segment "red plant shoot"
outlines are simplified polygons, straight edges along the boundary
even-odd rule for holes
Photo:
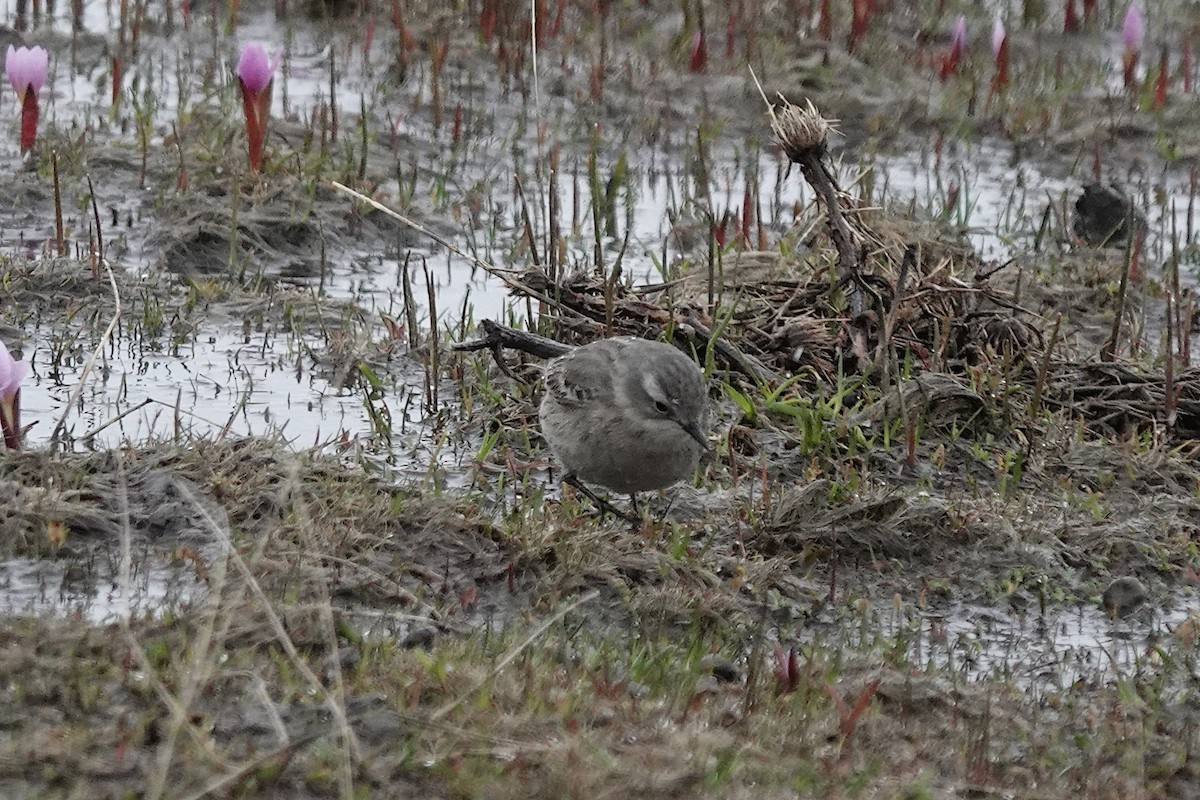
[[[723,213],[719,223],[713,223],[712,228],[713,239],[722,251],[726,245],[728,233],[729,211],[727,210]]]
[[[549,14],[546,4],[546,0],[535,0],[533,11],[533,24],[535,40],[534,45],[539,49],[543,48],[545,44],[547,31]]]
[[[21,116],[20,149],[23,154],[31,151],[36,141],[37,128],[40,115],[37,94],[32,91],[28,91],[23,94]]]
[[[875,695],[880,684],[881,680],[877,678],[866,685],[851,705],[839,694],[833,684],[826,684],[826,692],[833,701],[839,718],[839,732],[844,742],[849,742],[852,738],[859,718]]]
[[[776,683],[776,691],[779,695],[793,692],[798,688],[800,677],[798,658],[794,648],[789,648],[785,653],[780,645],[776,645],[773,672]]]
[[[689,71],[696,73],[703,72],[706,66],[707,56],[706,36],[704,29],[700,26],[693,35],[689,65]]]
[[[416,45],[415,37],[407,27],[399,0],[392,0],[392,16],[393,26],[397,34],[397,59],[402,72],[407,71],[407,67],[411,62]]]
[[[554,18],[550,26],[549,33],[550,38],[556,38],[559,34],[562,28],[565,12],[565,0],[558,0]]]
[[[1077,33],[1080,29],[1080,22],[1076,11],[1075,0],[1065,0],[1064,21],[1064,33],[1068,34]]]
[[[833,26],[829,0],[821,0],[818,22],[818,33],[821,39],[828,41],[832,39],[833,31]]]
[[[1134,228],[1129,235],[1133,237],[1129,257],[1129,265],[1128,276],[1130,281],[1135,282],[1140,282],[1140,260],[1142,248],[1145,240],[1145,229],[1135,221]]]
[[[872,0],[853,0],[853,11],[852,22],[847,44],[848,51],[852,53],[856,51],[867,33],[872,10]]]
[[[485,2],[480,12],[479,23],[479,27],[484,44],[490,44],[494,37],[497,19],[497,13],[493,2]]]
[[[964,15],[960,15],[957,19],[952,33],[950,48],[943,58],[940,73],[940,81],[945,82],[950,76],[959,73],[966,47],[966,23]]]
[[[111,102],[114,107],[120,106],[121,88],[123,77],[123,63],[120,55],[116,55],[112,58],[111,81]]]
[[[1152,104],[1153,110],[1158,111],[1162,110],[1166,102],[1169,74],[1169,57],[1167,47],[1164,45],[1161,50],[1158,72],[1155,83],[1155,89]]]

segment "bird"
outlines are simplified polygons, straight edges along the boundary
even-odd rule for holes
[[[544,373],[544,393],[539,412],[542,433],[563,468],[563,481],[589,497],[603,513],[609,512],[635,522],[639,519],[636,493],[667,488],[693,473],[702,454],[710,449],[705,433],[710,413],[705,379],[697,364],[669,343],[629,337],[615,337],[587,343],[551,361]],[[634,515],[624,515],[586,486],[591,483],[630,496]]]

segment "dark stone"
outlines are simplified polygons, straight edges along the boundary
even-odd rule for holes
[[[406,648],[428,648],[432,645],[436,637],[436,630],[430,626],[415,627],[402,641],[402,646]]]
[[[1144,233],[1146,226],[1145,218],[1133,205],[1132,200],[1115,184],[1103,185],[1096,182],[1085,186],[1082,193],[1075,203],[1075,217],[1073,223],[1073,232],[1090,246],[1124,246],[1129,240],[1129,223],[1132,219],[1137,230]]]
[[[731,662],[723,660],[716,660],[711,665],[711,673],[719,682],[726,683],[739,683],[742,679],[742,672],[736,665]]]
[[[1119,617],[1125,617],[1137,610],[1148,598],[1148,592],[1144,586],[1137,578],[1130,576],[1125,576],[1112,581],[1105,589],[1102,596],[1102,607],[1110,616]]]

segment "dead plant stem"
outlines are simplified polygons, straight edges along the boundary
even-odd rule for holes
[[[335,189],[343,192],[387,215],[436,242],[454,254],[464,259],[500,280],[509,288],[530,296],[563,313],[582,319],[586,319],[585,315],[561,304],[551,297],[528,286],[513,276],[520,275],[519,271],[502,269],[461,249],[448,240],[415,221],[377,201],[336,181],[325,179],[325,183]]]
[[[203,506],[199,504],[191,490],[185,485],[177,484],[177,488],[185,498],[195,506],[214,537],[226,551],[250,592],[257,599],[275,637],[291,664],[308,684],[314,696],[322,698],[329,709],[336,729],[345,742],[349,742],[353,753],[358,751],[357,740],[350,726],[344,706],[339,705],[298,651],[270,600],[244,559],[234,546],[229,531],[217,523]]]

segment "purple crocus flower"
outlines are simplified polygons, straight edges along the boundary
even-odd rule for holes
[[[1006,38],[1006,33],[1004,25],[1000,17],[997,15],[993,28],[991,42],[992,49],[994,57],[999,58],[1000,52]]]
[[[951,76],[958,73],[966,50],[966,23],[965,16],[959,15],[952,30],[950,48],[948,52],[943,56],[940,71],[940,79],[944,82]]]
[[[19,408],[19,398],[20,384],[28,371],[28,364],[23,361],[16,361],[4,343],[0,340],[0,432],[8,449],[19,449],[21,442],[21,432]]]
[[[9,399],[17,392],[21,381],[28,372],[28,364],[23,361],[16,361],[2,340],[0,342],[0,399]]]
[[[1126,51],[1136,53],[1142,49],[1145,36],[1145,24],[1141,9],[1135,4],[1131,4],[1125,15],[1122,28],[1122,40]]]
[[[1145,24],[1141,9],[1135,4],[1131,4],[1127,10],[1122,27],[1122,38],[1124,49],[1122,54],[1123,82],[1126,90],[1136,91],[1138,82],[1137,78],[1140,53],[1145,38]]]
[[[23,154],[29,153],[34,147],[39,116],[38,95],[48,76],[48,53],[43,47],[28,48],[23,46],[19,48],[9,45],[6,54],[6,74],[18,97],[21,107],[21,120],[20,149]]]
[[[262,44],[253,42],[244,46],[237,65],[237,75],[246,91],[254,95],[261,93],[270,83],[279,64],[283,49],[276,50],[273,56],[268,57],[266,50]]]
[[[956,57],[960,57],[965,52],[966,44],[966,20],[964,15],[959,15],[952,30],[951,43],[951,51]]]
[[[48,52],[38,45],[32,48],[23,46],[19,48],[9,45],[6,55],[6,75],[17,94],[23,101],[26,94],[30,89],[36,95],[44,84],[48,74]]]
[[[272,80],[281,58],[282,49],[277,49],[272,57],[268,57],[266,50],[260,43],[248,43],[243,48],[236,68],[242,96],[248,143],[248,155],[252,169],[257,173],[261,170],[270,109]]]

